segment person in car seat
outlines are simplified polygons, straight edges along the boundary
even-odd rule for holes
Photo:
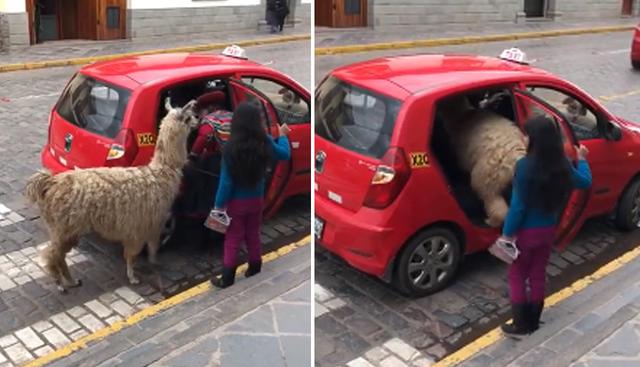
[[[590,168],[586,160],[588,150],[582,144],[577,150],[579,161],[576,169],[565,155],[559,126],[552,120],[544,116],[536,116],[525,124],[525,143],[528,147],[526,156],[517,161],[513,183],[511,203],[504,225],[502,239],[515,240],[520,253],[516,260],[510,265],[508,276],[513,323],[501,325],[505,334],[516,337],[531,333],[538,329],[545,293],[545,271],[554,241],[557,224],[565,202],[574,188],[583,189],[590,187],[592,180]],[[528,279],[530,293],[527,298],[526,285]]]
[[[269,137],[264,129],[259,108],[252,102],[243,102],[235,110],[231,125],[230,139],[223,148],[221,176],[215,200],[215,209],[221,210],[225,208],[231,219],[224,241],[224,249],[223,272],[221,278],[213,277],[210,281],[217,287],[226,288],[234,283],[237,264],[237,256],[240,245],[244,241],[247,247],[249,266],[244,276],[249,277],[261,272],[261,254],[260,231],[263,207],[263,200],[267,170],[271,159],[288,160],[291,155],[287,136],[289,130],[285,123],[280,128],[280,135],[276,141]]]

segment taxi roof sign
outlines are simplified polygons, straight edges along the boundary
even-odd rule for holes
[[[529,63],[526,58],[526,54],[522,51],[520,49],[513,47],[515,48],[506,49],[500,54],[499,58],[505,60],[514,62],[522,64],[529,64]]]
[[[242,59],[247,59],[246,52],[244,49],[236,45],[232,45],[227,47],[222,51],[222,55]]]

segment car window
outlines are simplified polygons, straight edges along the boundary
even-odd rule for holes
[[[601,138],[601,135],[597,125],[597,119],[594,113],[584,104],[574,97],[554,89],[543,87],[537,87],[531,86],[527,88],[529,92],[553,106],[561,112],[569,123],[576,137],[580,141]]]
[[[96,134],[110,138],[114,138],[120,130],[125,111],[130,97],[130,91],[107,84],[78,73],[72,80],[58,102],[57,112],[67,121],[79,127]]]
[[[258,90],[268,97],[276,110],[280,122],[292,125],[297,124],[310,123],[310,106],[300,95],[291,89],[279,83],[267,79],[255,77],[243,77],[242,81]]]
[[[316,92],[315,117],[315,133],[319,136],[349,150],[376,158],[381,158],[387,151],[401,104],[398,100],[392,99],[352,85],[332,77],[325,80],[318,88]]]

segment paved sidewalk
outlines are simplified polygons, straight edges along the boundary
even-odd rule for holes
[[[640,249],[636,249],[632,252],[635,257],[620,268],[590,284],[581,291],[557,304],[545,309],[542,316],[544,323],[539,330],[521,341],[501,337],[498,341],[457,366],[464,367],[489,366],[532,367],[554,367],[558,366],[585,367],[640,367],[640,255]]]
[[[48,366],[190,366],[255,366],[290,367],[307,366],[311,365],[310,284],[310,245],[306,245],[266,264],[262,273],[249,279],[239,276],[234,286],[223,290],[213,289],[120,331],[64,358],[53,362]]]
[[[230,43],[249,40],[264,40],[278,37],[310,34],[310,24],[300,23],[293,27],[288,27],[280,34],[270,34],[263,26],[260,30],[228,33],[202,34],[195,34],[189,37],[179,36],[130,40],[100,41],[74,40],[52,41],[25,47],[15,47],[0,53],[0,66],[8,64],[27,63],[55,60],[111,55],[152,50],[205,45],[217,43]]]
[[[315,47],[331,47],[402,41],[409,41],[442,38],[475,36],[558,30],[578,28],[588,28],[622,26],[635,26],[639,23],[639,18],[623,18],[601,21],[567,21],[563,20],[553,21],[533,21],[520,24],[512,23],[494,23],[473,25],[465,24],[449,24],[445,27],[441,26],[407,27],[387,27],[378,29],[366,28],[337,29],[333,28],[319,27],[315,28]]]

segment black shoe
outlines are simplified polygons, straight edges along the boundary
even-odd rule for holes
[[[226,288],[234,284],[236,271],[236,267],[232,268],[223,268],[221,277],[212,276],[211,281],[212,285],[219,288]]]
[[[540,322],[541,314],[543,310],[544,306],[543,301],[538,303],[530,303],[529,306],[530,310],[529,311],[529,329],[531,333],[537,330],[542,322]]]
[[[262,262],[261,261],[259,262],[254,264],[250,263],[249,264],[247,269],[245,273],[245,277],[247,277],[247,278],[257,274],[260,273],[261,269]]]
[[[505,324],[501,325],[501,329],[506,335],[511,337],[520,338],[529,334],[530,333],[529,322],[529,309],[528,304],[511,304],[513,319],[511,324]]]

